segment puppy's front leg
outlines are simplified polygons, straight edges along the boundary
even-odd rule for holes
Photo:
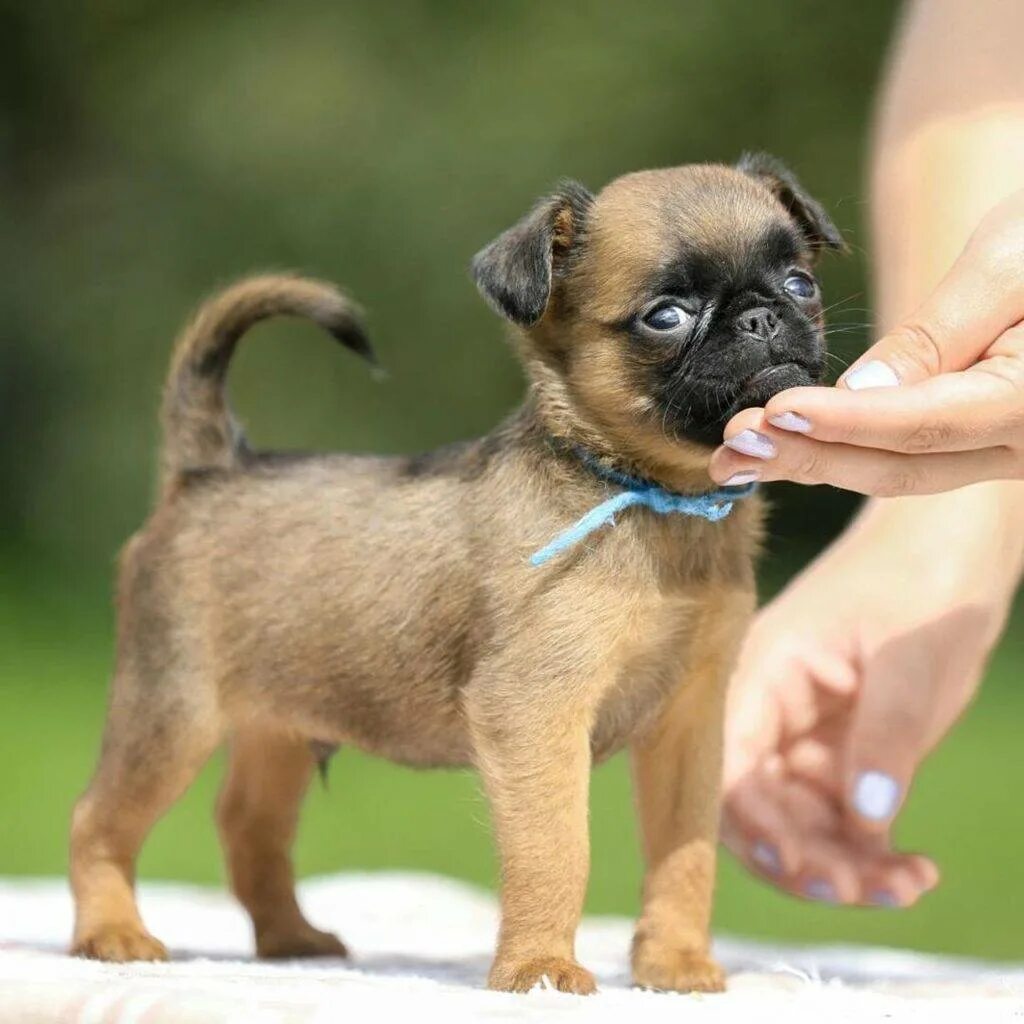
[[[596,990],[593,975],[575,961],[575,936],[581,915],[589,869],[588,798],[591,761],[589,727],[579,707],[566,706],[539,687],[532,692],[521,680],[518,701],[498,687],[473,698],[468,705],[477,763],[491,805],[494,831],[501,862],[501,921],[497,952],[487,983],[493,989],[526,992],[545,977],[557,990],[585,995]]]
[[[636,796],[646,865],[642,912],[636,928],[632,957],[634,983],[652,989],[682,991],[722,991],[725,975],[710,954],[710,924],[716,865],[724,709],[727,686],[738,644],[753,604],[753,597],[743,593],[708,613],[697,633],[700,638],[689,653],[692,667],[652,730],[633,743],[632,758]]]

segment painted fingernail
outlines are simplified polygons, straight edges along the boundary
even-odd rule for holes
[[[805,884],[804,891],[805,895],[809,898],[820,902],[829,903],[837,903],[837,897],[835,889],[828,881],[821,879],[812,879]]]
[[[778,850],[772,845],[763,841],[756,841],[751,850],[751,858],[761,868],[771,874],[776,875],[781,872],[781,860]]]
[[[862,389],[899,386],[900,382],[899,378],[889,365],[879,360],[873,360],[851,371],[844,379],[845,386],[851,390],[862,390]]]
[[[878,771],[867,771],[859,775],[854,786],[853,799],[854,808],[863,817],[873,821],[884,821],[893,815],[898,804],[900,793],[900,786],[892,776]]]
[[[803,416],[794,412],[788,411],[769,418],[768,422],[779,429],[793,432],[804,433],[809,433],[811,429],[811,424],[809,420]]]
[[[740,486],[755,482],[759,479],[760,475],[757,471],[750,470],[748,471],[741,471],[734,474],[724,481],[723,486]]]
[[[776,456],[776,447],[770,438],[753,430],[747,429],[724,441],[725,446],[741,454],[762,459],[770,459]]]
[[[897,908],[900,906],[899,902],[893,894],[886,890],[878,890],[869,894],[868,900],[871,905],[882,908]]]

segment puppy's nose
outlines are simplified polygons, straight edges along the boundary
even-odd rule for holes
[[[779,320],[776,314],[770,309],[766,307],[753,307],[743,312],[736,318],[735,325],[740,332],[757,340],[767,342],[773,340],[779,331]]]

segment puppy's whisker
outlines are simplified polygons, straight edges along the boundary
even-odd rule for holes
[[[850,361],[841,358],[837,356],[831,356],[830,353],[827,357],[826,366],[838,372],[835,375],[840,376],[849,367]]]
[[[836,301],[825,307],[821,310],[821,315],[825,315],[831,311],[839,308],[855,300],[863,297],[864,292],[858,292]],[[855,310],[858,311],[867,311],[865,310]]]

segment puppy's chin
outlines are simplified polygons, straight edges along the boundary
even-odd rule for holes
[[[806,367],[795,363],[787,363],[772,366],[760,371],[745,382],[730,411],[730,416],[746,408],[763,406],[775,395],[790,388],[816,385],[819,381],[815,379]]]

